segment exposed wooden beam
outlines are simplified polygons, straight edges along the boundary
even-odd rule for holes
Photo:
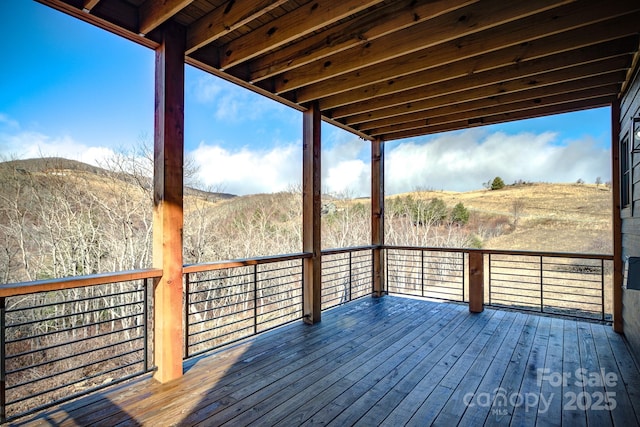
[[[559,83],[552,85],[529,89],[485,98],[475,99],[467,102],[451,103],[449,105],[439,106],[409,113],[366,122],[356,125],[360,131],[371,131],[372,129],[396,125],[402,123],[423,120],[429,120],[436,117],[465,113],[473,114],[473,110],[480,110],[492,107],[528,101],[540,104],[545,97],[566,94],[574,97],[578,93],[596,88],[606,87],[610,91],[619,90],[621,82],[617,81],[612,82],[603,80],[600,76]]]
[[[87,13],[90,13],[93,8],[101,1],[99,0],[85,0],[83,6],[82,10]]]
[[[592,49],[580,49],[555,55],[540,61],[525,63],[534,66],[514,65],[500,69],[491,70],[465,77],[461,77],[457,80],[468,80],[463,87],[465,91],[480,87],[512,80],[514,76],[518,78],[534,77],[538,74],[564,68],[576,67],[582,64],[588,64],[595,61],[608,59],[600,56],[606,54],[614,58],[620,56],[630,58],[629,47],[637,42],[637,37],[632,37],[626,43],[611,42],[603,43]],[[564,93],[576,90],[561,87],[563,86],[552,85],[546,89],[539,89],[534,97],[541,97],[549,94],[541,92],[548,91],[554,93]],[[380,125],[359,125],[358,130],[367,130]],[[487,105],[470,104],[469,107],[476,108],[483,108]],[[425,79],[435,85],[440,83],[434,76],[434,79]],[[463,103],[464,99],[457,98],[457,103]],[[404,111],[403,116],[408,117],[409,112]],[[440,97],[448,95],[439,92]],[[372,118],[369,122],[378,121]],[[415,89],[419,87],[411,87],[407,89]],[[358,122],[349,121],[353,124]],[[381,89],[380,92],[387,93]],[[620,63],[624,65],[624,60]],[[464,94],[465,99],[468,94]],[[444,106],[440,103],[439,107]]]
[[[290,0],[228,0],[225,5],[217,8],[205,15],[189,26],[187,33],[187,48],[186,53],[189,54],[211,42],[257,19]]]
[[[530,52],[528,56],[520,55],[526,48],[520,44],[503,49],[426,69],[402,76],[398,76],[373,84],[351,89],[347,92],[341,93],[323,98],[320,105],[322,110],[332,109],[345,105],[430,84],[433,84],[458,77],[476,75],[485,71],[501,68],[508,66],[517,69],[525,64],[550,62],[566,55],[571,55],[581,63],[601,58],[605,58],[635,51],[638,45],[637,28],[637,20],[627,19],[628,23],[625,27],[618,25],[616,34],[623,38],[611,39],[612,35],[607,35],[609,41],[602,42],[602,38],[593,38],[588,34],[594,31],[582,31],[590,44],[576,47],[574,41],[566,42],[564,37],[554,36],[557,41],[545,39],[547,43],[544,56],[531,57],[531,49],[527,49]],[[304,93],[310,88],[303,88],[297,93],[298,99],[305,99]],[[386,69],[393,68],[391,63],[387,65]],[[326,92],[333,92],[338,89],[334,89]],[[634,36],[627,37],[630,33]],[[636,19],[640,19],[639,13]]]
[[[384,198],[385,194],[384,183],[384,143],[381,139],[376,139],[371,142],[371,233],[372,245],[377,246],[373,251],[373,295],[378,297],[383,296],[386,288],[385,284],[384,265],[384,251],[380,248],[384,243]]]
[[[511,67],[507,67],[494,71],[488,71],[468,77],[463,77],[439,83],[380,97],[349,105],[333,110],[332,115],[334,119],[363,113],[396,105],[409,104],[425,99],[448,95],[454,93],[460,93],[460,102],[467,100],[464,91],[484,86],[499,85],[496,95],[509,89],[511,85],[516,84],[524,88],[554,84],[561,81],[568,81],[609,72],[613,70],[626,70],[629,65],[630,57],[627,55],[574,66],[570,63],[563,63],[562,55],[552,61],[534,62],[526,63]],[[549,71],[545,71],[546,65],[550,66]],[[518,70],[523,70],[521,75]],[[525,73],[524,69],[529,69]]]
[[[392,140],[409,138],[424,135],[463,129],[475,126],[494,124],[557,114],[577,111],[594,108],[608,106],[617,98],[614,95],[604,97],[578,101],[533,109],[523,112],[505,113],[497,115],[462,121],[433,126],[426,126],[420,129],[392,133],[384,135],[385,140]]]
[[[161,382],[167,382],[182,376],[182,347],[179,343],[183,343],[183,280],[182,273],[183,257],[182,253],[183,213],[184,100],[184,57],[185,35],[184,28],[174,22],[169,22],[162,27],[163,42],[156,51],[155,98],[154,177],[153,244],[153,266],[163,270],[162,277],[154,281],[154,360],[157,367],[154,377]]]
[[[537,98],[511,103],[506,103],[483,108],[478,108],[468,111],[437,116],[426,115],[420,119],[412,121],[403,118],[400,122],[386,126],[370,129],[368,133],[374,136],[385,135],[391,133],[414,129],[420,129],[426,125],[432,126],[497,115],[509,113],[521,112],[546,106],[551,106],[568,103],[573,101],[588,100],[594,98],[600,98],[605,96],[616,97],[620,85],[616,84],[589,89]]]
[[[549,0],[533,2],[524,0],[513,2],[506,2],[499,0],[491,0],[479,8],[471,5],[385,36],[364,45],[337,53],[318,63],[313,63],[282,74],[275,79],[274,87],[277,93],[282,93],[314,83],[333,78],[343,74],[414,53],[423,49],[496,27],[507,23],[520,22],[519,18],[531,16],[537,25],[542,23],[535,19],[539,16],[546,18],[544,24],[562,15],[565,9],[560,7],[546,12],[540,12],[567,1]],[[538,38],[544,31],[538,27],[534,30],[522,29],[515,24],[506,26],[509,30],[508,37],[502,34],[496,49],[511,45],[514,34],[534,32]],[[576,13],[575,8],[566,11]],[[565,19],[558,19],[564,23]]]
[[[321,288],[322,284],[321,267],[321,116],[317,103],[313,103],[303,114],[303,244],[303,252],[312,253],[312,257],[303,259],[303,296],[304,306],[303,318],[306,323],[314,324],[321,320]]]
[[[147,0],[139,7],[139,34],[147,34],[168,20],[184,8],[193,2],[195,0]]]
[[[257,82],[276,75],[313,62],[347,49],[370,42],[378,38],[416,24],[479,1],[480,0],[437,0],[430,2],[417,2],[413,0],[394,1],[382,8],[375,9],[356,20],[349,21],[303,39],[272,53],[257,58],[248,64],[250,81]]]
[[[311,33],[323,27],[376,4],[383,0],[343,0],[339,2],[332,0],[318,0],[306,4],[279,18],[223,46],[221,50],[221,69],[226,69],[281,46],[291,41]]]
[[[429,48],[412,55],[381,63],[367,68],[367,74],[357,71],[348,73],[327,81],[303,87],[296,91],[297,100],[324,98],[325,105],[343,105],[353,98],[365,96],[371,94],[379,95],[379,90],[387,90],[398,85],[398,81],[426,70],[441,70],[440,75],[434,72],[427,76],[429,80],[440,81],[461,75],[475,73],[496,67],[538,59],[548,55],[590,46],[607,41],[624,38],[633,34],[625,43],[637,43],[637,24],[640,20],[640,12],[611,19],[592,27],[583,27],[533,40],[530,40],[490,52],[484,50],[493,42],[492,31],[484,33],[483,44],[473,43],[464,39],[447,43]],[[343,98],[338,94],[348,91],[355,94]],[[501,43],[497,37],[494,43]],[[461,43],[462,47],[457,47],[457,42]]]
[[[155,50],[159,45],[159,40],[140,36],[138,32],[138,9],[130,4],[125,2],[101,2],[94,6],[90,13],[84,12],[82,8],[83,3],[79,2],[78,8],[71,5],[64,0],[35,0],[41,3],[74,17],[120,36],[144,46]]]
[[[397,116],[441,107],[463,105],[468,102],[490,99],[499,102],[507,97],[513,96],[533,90],[538,90],[546,92],[547,88],[563,86],[567,90],[578,90],[583,86],[587,88],[611,84],[618,84],[624,81],[626,73],[620,70],[581,79],[566,80],[567,75],[563,70],[554,77],[549,78],[549,85],[544,85],[533,87],[529,84],[530,79],[522,79],[511,82],[501,83],[470,90],[464,92],[464,99],[459,92],[432,98],[427,98],[412,103],[366,112],[346,118],[346,125],[355,126],[360,123],[366,123],[387,118],[392,119]]]

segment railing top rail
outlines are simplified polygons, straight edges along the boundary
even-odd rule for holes
[[[185,265],[183,268],[183,274],[193,273],[217,270],[228,268],[232,268],[255,265],[273,263],[299,259],[311,258],[313,255],[309,252],[302,252],[300,253],[286,254],[243,259],[229,260],[195,264]]]
[[[613,260],[613,255],[607,254],[574,253],[562,252],[527,251],[521,250],[480,249],[472,248],[458,248],[436,247],[397,246],[395,245],[384,245],[383,249],[413,250],[451,252],[478,252],[488,254],[513,255],[552,257],[570,258],[591,259]]]
[[[150,269],[133,270],[118,272],[111,272],[89,275],[68,277],[7,284],[0,284],[0,297],[5,297],[29,294],[33,293],[68,289],[112,283],[131,281],[152,278],[157,278],[162,276],[162,269]]]
[[[381,248],[381,246],[375,245],[367,245],[363,246],[359,246],[343,248],[338,248],[324,249],[321,251],[322,255],[333,255],[343,253],[362,251],[371,250]]]

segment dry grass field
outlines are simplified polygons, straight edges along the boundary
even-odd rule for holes
[[[479,190],[461,193],[442,191],[431,191],[411,193],[413,197],[432,198],[436,197],[441,199],[450,207],[461,201],[472,214],[472,222],[481,223],[497,222],[503,224],[504,229],[502,235],[483,241],[483,247],[489,249],[504,249],[608,254],[612,253],[611,234],[612,192],[606,185],[584,184],[555,184],[537,183],[507,186],[499,190]]]

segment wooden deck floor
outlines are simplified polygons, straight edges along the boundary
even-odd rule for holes
[[[489,425],[636,426],[640,419],[640,374],[622,338],[605,325],[513,312],[489,309],[480,314],[470,314],[466,305],[423,301],[395,297],[367,298],[324,313],[322,322],[314,327],[296,323],[187,363],[185,377],[163,386],[146,377],[58,407],[26,420],[18,420],[18,425],[90,425],[125,426],[258,425],[262,426],[331,425],[389,426],[412,425],[472,426]]]

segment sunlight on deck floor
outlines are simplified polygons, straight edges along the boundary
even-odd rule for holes
[[[379,299],[365,298],[323,313],[322,323],[310,326],[297,322],[186,362],[184,378],[162,385],[146,377],[48,410],[15,425],[138,425],[159,426],[224,425],[385,425],[391,426],[406,425],[564,425],[627,426],[638,425],[640,410],[640,374],[623,339],[607,325],[490,308],[479,314],[470,314],[466,305],[387,296]]]

